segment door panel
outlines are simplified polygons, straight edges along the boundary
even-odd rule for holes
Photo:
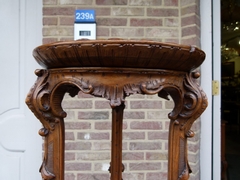
[[[0,171],[0,179],[13,180],[21,180],[23,179],[23,175],[21,173],[21,166],[23,166],[22,159],[23,161],[23,153],[16,152],[12,152],[6,151],[0,146],[0,157],[1,161],[6,162],[8,162],[1,166]],[[10,170],[12,171],[9,171]]]
[[[38,67],[32,56],[32,50],[37,46],[41,44],[42,37],[41,32],[42,27],[41,23],[42,19],[42,1],[22,0],[0,0],[0,22],[1,26],[0,31],[1,38],[0,47],[0,128],[0,180],[38,180],[42,179],[38,170],[41,164],[42,144],[42,138],[38,135],[38,131],[41,127],[39,122],[25,104],[25,98],[36,78],[34,71]]]
[[[24,139],[26,140],[27,131],[25,121],[26,116],[25,118],[23,115],[8,115],[10,116],[5,116],[5,118],[1,119],[0,126],[0,143],[3,149],[5,149],[5,151],[16,152],[24,152],[26,149],[26,141],[24,141]],[[15,112],[10,112],[7,114],[11,114]]]

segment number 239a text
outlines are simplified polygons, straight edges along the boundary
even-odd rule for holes
[[[94,15],[90,13],[82,13],[84,12],[81,13],[77,12],[76,15],[76,20],[94,20]]]

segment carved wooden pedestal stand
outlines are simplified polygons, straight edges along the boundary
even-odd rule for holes
[[[191,46],[187,46],[172,44],[167,44],[151,41],[135,41],[114,39],[116,40],[85,40],[66,42],[61,42],[40,46],[35,49],[33,54],[38,63],[47,69],[36,70],[35,73],[38,77],[37,81],[29,93],[26,99],[26,103],[43,125],[39,132],[40,135],[45,137],[45,148],[44,159],[40,170],[43,178],[46,179],[64,180],[64,119],[67,114],[62,110],[61,103],[64,95],[67,91],[71,96],[75,96],[79,91],[108,99],[112,108],[112,138],[111,161],[109,169],[111,176],[111,180],[122,180],[122,173],[124,169],[122,162],[122,126],[125,97],[134,94],[158,94],[159,97],[167,99],[170,94],[175,104],[175,106],[169,116],[170,121],[169,134],[168,167],[168,180],[184,180],[189,178],[190,168],[188,163],[187,150],[187,138],[195,135],[190,129],[193,123],[201,114],[207,106],[207,99],[204,93],[195,80],[201,74],[191,71],[201,65],[205,57],[204,52]]]

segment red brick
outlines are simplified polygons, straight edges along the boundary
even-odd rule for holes
[[[85,174],[81,173],[80,175],[80,172],[77,176],[77,180],[105,180],[110,179],[109,177],[111,176],[107,173],[101,174],[98,173],[94,174],[96,173],[92,174],[93,173],[89,174]]]
[[[179,13],[178,15],[178,9],[166,8],[148,8],[147,11],[147,16],[163,17],[178,17]]]
[[[110,159],[106,162],[98,163],[94,163],[94,171],[103,171],[108,172],[108,170],[110,166]]]
[[[124,114],[124,119],[144,119],[145,117],[145,113],[140,111],[141,112],[135,111],[125,111]]]
[[[86,133],[82,132],[78,132],[80,133],[77,133],[77,139],[84,140],[109,140],[110,138],[110,136],[108,132],[100,133],[102,132],[90,132],[92,133],[84,132]]]
[[[96,4],[99,5],[127,5],[128,0],[116,0],[118,1],[114,0],[96,0]]]
[[[144,14],[144,8],[139,8],[131,7],[133,8],[127,7],[113,7],[112,10],[112,15],[115,16],[143,16]]]
[[[108,122],[95,122],[95,128],[93,129],[100,130],[110,130],[112,127],[112,125],[110,121],[106,121]]]
[[[91,143],[89,142],[65,142],[65,150],[90,150],[91,148]]]
[[[130,108],[133,109],[162,109],[162,101],[154,101],[142,100],[140,101],[130,101]]]
[[[163,149],[167,151],[168,149],[168,142],[164,142],[165,149]]]
[[[97,141],[99,142],[94,142],[93,145],[93,150],[111,150],[111,142],[107,141],[108,142],[104,141]]]
[[[133,129],[142,129],[147,130],[151,129],[152,130],[161,130],[162,128],[162,122],[150,121],[142,121],[144,122],[140,121],[142,122],[136,121],[134,121],[130,123],[130,128]]]
[[[126,140],[132,140],[141,139],[145,139],[145,132],[123,132],[123,139]]]
[[[193,4],[193,5],[185,7],[184,6],[181,10],[181,16],[187,15],[190,14],[195,14],[199,15],[200,13],[200,8],[195,4]]]
[[[174,102],[172,101],[165,101],[165,108],[168,109],[173,109],[174,107]]]
[[[44,27],[42,31],[43,32],[43,36],[73,36],[73,27],[56,27],[51,26],[47,27]]]
[[[97,36],[102,36],[106,37],[106,38],[110,36],[110,32],[109,28],[98,27],[97,25]]]
[[[130,26],[138,26],[136,27],[143,26],[147,26],[145,27],[150,26],[162,26],[162,19],[151,19],[147,18],[149,19],[136,18],[132,18],[131,20],[130,18]]]
[[[73,26],[74,25],[74,21],[75,21],[74,17],[61,17],[59,18],[60,20],[60,25],[68,25]]]
[[[60,0],[60,5],[92,5],[93,4],[93,0]]]
[[[91,123],[87,122],[65,122],[65,129],[90,129],[91,127]]]
[[[125,160],[144,160],[144,153],[142,152],[123,152],[122,155],[122,159]]]
[[[169,130],[170,120],[169,121],[165,121],[165,129],[168,130]]]
[[[63,110],[64,109],[91,109],[93,105],[93,104],[91,100],[64,100],[62,103]]]
[[[161,152],[146,152],[146,160],[168,160],[168,154],[166,151],[165,153]]]
[[[109,141],[105,142],[107,141],[97,141],[99,142],[94,142],[93,144],[93,148],[91,149],[96,150],[102,151],[100,150],[111,150],[111,142]],[[127,144],[126,142],[123,142],[122,147],[123,150],[126,150],[128,145]]]
[[[87,171],[91,170],[91,163],[83,163],[73,162],[75,163],[66,162],[65,165],[65,170],[70,171]]]
[[[95,129],[98,130],[111,130],[112,126],[112,125],[111,121],[107,121],[103,122],[95,122]],[[123,122],[123,129],[127,129],[127,122]]]
[[[201,122],[198,118],[193,124],[191,128],[192,131],[198,131],[201,127]],[[192,139],[192,138],[191,137],[191,139]]]
[[[163,163],[162,161],[163,166],[162,170],[164,171],[162,172],[167,172],[168,168],[168,161],[164,161]]]
[[[95,8],[96,17],[101,16],[106,16],[111,14],[111,8],[106,7],[108,8],[105,7],[101,7],[99,8]]]
[[[144,173],[129,172],[128,174],[128,172],[124,172],[122,175],[124,180],[144,180]]]
[[[114,18],[110,17],[112,18],[99,17],[96,21],[97,21],[97,25],[100,26],[126,26],[127,24],[127,18]]]
[[[198,163],[200,159],[200,153],[193,154],[189,153],[188,156],[188,160],[192,163]]]
[[[132,6],[161,6],[162,4],[162,0],[146,0],[148,1],[144,0],[129,0],[129,5]]]
[[[183,38],[181,40],[182,45],[183,44],[190,45],[194,45],[198,47],[200,47],[200,38],[196,36],[191,37]]]
[[[179,19],[177,18],[165,18],[164,21],[164,26],[171,27],[178,27],[179,25]]]
[[[110,157],[110,152],[108,153],[109,152],[104,153],[106,152],[88,152],[84,153],[77,153],[77,157],[76,158],[79,162],[79,160],[82,161],[91,161],[108,160],[112,159]]]
[[[101,101],[96,100],[95,103],[95,108],[98,109],[111,109],[109,102],[110,101],[104,100],[99,100]]]
[[[67,180],[75,180],[75,175],[72,173],[65,173],[64,175],[64,179]]]
[[[164,0],[164,6],[178,6],[178,3],[181,1],[177,0]]]
[[[199,144],[195,144],[196,142],[194,144],[190,143],[192,144],[188,143],[188,148],[189,152],[194,152],[195,153],[200,150],[200,145]]]
[[[43,7],[43,16],[50,15],[73,15],[75,12],[75,8],[73,7]]]
[[[181,7],[185,6],[189,6],[189,4],[192,4],[197,2],[199,0],[183,0],[185,1],[181,1],[180,4]]]
[[[130,142],[129,149],[131,150],[135,150],[133,151],[138,150],[158,150],[162,149],[162,143],[160,142]]]
[[[43,44],[46,44],[58,41],[58,39],[56,38],[48,38],[44,37],[42,41]]]
[[[43,24],[44,26],[57,25],[58,23],[58,18],[56,17],[43,17]]]
[[[107,111],[96,111],[94,112],[90,111],[92,112],[78,112],[78,119],[85,119],[98,120],[105,119],[109,119],[109,112]]]
[[[60,41],[73,41],[75,39],[72,37],[62,37],[61,36]]]
[[[195,180],[199,180],[199,174],[198,175],[199,171],[200,167],[199,168],[200,164],[199,166],[200,163],[195,164],[191,163],[190,164],[190,165],[192,172],[196,173],[194,174],[189,175],[191,176],[191,179]],[[197,175],[198,177],[196,177]]]
[[[168,178],[168,176],[167,172],[150,172],[146,174],[146,179],[149,180],[155,180],[159,179],[164,180]]]
[[[69,152],[65,152],[65,158],[64,156],[65,159],[65,163],[67,161],[71,161],[75,160],[75,153]]]
[[[146,35],[147,39],[149,36],[150,38],[157,37],[163,37],[167,38],[172,37],[170,38],[174,37],[178,37],[179,36],[179,32],[177,28],[167,29],[169,28],[147,28],[146,31]]]
[[[69,120],[75,119],[75,112],[70,110],[64,110],[67,114],[66,118],[64,120],[65,122]]]
[[[168,117],[169,112],[170,114],[170,110],[166,111],[168,110],[164,110],[160,111],[148,111],[147,114],[147,118],[150,119],[167,119]]]
[[[168,140],[168,135],[169,135],[168,131],[160,131],[156,132],[148,132],[148,139],[151,140],[161,139],[162,140]]]
[[[182,37],[187,36],[195,35],[199,35],[200,37],[200,29],[196,26],[192,26],[190,27],[182,28]]]
[[[75,140],[74,135],[74,133],[72,132],[65,132],[65,140]]]
[[[180,44],[180,40],[178,38],[174,39],[168,38],[170,39],[165,39],[165,41],[163,42],[169,43],[173,43]]]
[[[200,27],[200,21],[199,17],[194,14],[193,15],[181,18],[181,25],[182,27],[190,25],[195,25],[195,24]]]
[[[158,162],[156,163],[151,162],[153,163],[145,163],[141,162],[143,163],[129,163],[129,165],[130,171],[143,170],[160,170],[161,168],[161,163]]]

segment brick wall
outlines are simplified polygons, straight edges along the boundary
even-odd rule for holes
[[[186,44],[191,44],[200,46],[200,31],[199,4],[199,0],[43,0],[43,43],[47,43],[60,40],[73,40],[73,35],[74,13],[76,9],[95,9],[97,22],[97,39],[105,39],[115,37],[130,39],[148,39]],[[109,179],[108,169],[110,160],[111,132],[111,110],[107,100],[93,97],[80,92],[78,97],[72,98],[66,94],[62,104],[68,116],[65,120],[66,135],[65,160],[65,180],[104,180]],[[173,102],[160,99],[155,96],[134,95],[126,99],[126,107],[124,112],[123,155],[123,161],[125,168],[123,175],[123,180],[146,180],[167,179],[167,150],[168,128],[169,121],[166,115],[172,110]],[[195,137],[189,140],[189,157],[190,163],[193,173],[190,180],[198,180],[200,175],[199,164],[199,150],[200,122],[199,120],[193,125],[193,129],[196,133]]]

